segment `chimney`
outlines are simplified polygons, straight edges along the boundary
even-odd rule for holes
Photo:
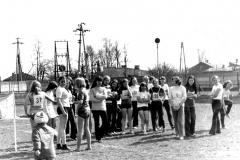
[[[140,70],[140,65],[136,65],[135,64],[134,69],[139,70]]]

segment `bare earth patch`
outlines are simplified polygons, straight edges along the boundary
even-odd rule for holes
[[[140,128],[135,130],[135,135],[131,134],[121,135],[117,134],[112,137],[107,137],[103,139],[103,143],[97,143],[93,136],[92,141],[92,146],[93,150],[89,151],[84,151],[86,147],[86,141],[85,139],[81,148],[82,152],[75,152],[73,151],[76,147],[76,141],[68,140],[67,144],[71,147],[72,151],[62,151],[57,150],[57,159],[70,160],[80,159],[87,160],[121,160],[126,159],[141,160],[150,159],[157,160],[161,159],[172,160],[203,160],[207,159],[220,160],[235,160],[240,159],[240,109],[240,105],[234,105],[231,111],[232,119],[225,118],[227,129],[223,130],[221,134],[214,136],[209,135],[208,133],[211,126],[212,112],[210,104],[202,103],[197,103],[196,110],[197,119],[196,122],[196,138],[186,138],[182,141],[175,138],[172,130],[171,130],[165,113],[164,118],[167,130],[165,133],[160,133],[154,134],[150,132],[146,135],[140,134]],[[30,125],[29,120],[25,118],[16,119],[17,129],[17,136],[18,152],[14,152],[14,139],[13,120],[0,120],[0,159],[33,159]],[[17,115],[23,117],[23,106],[17,106]]]

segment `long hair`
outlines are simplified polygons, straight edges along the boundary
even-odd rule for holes
[[[175,84],[179,85],[179,87],[182,83],[181,79],[179,78],[181,77],[176,76],[171,79],[174,80],[175,80]]]
[[[127,82],[129,81],[127,79],[123,79],[120,86],[120,90],[128,89],[123,85],[126,81]]]
[[[229,80],[228,80],[224,82],[223,87],[224,88],[226,88],[227,84],[230,83],[230,89],[231,89],[233,85],[231,81]]]
[[[117,91],[119,86],[118,80],[117,79],[113,79],[110,84],[111,89],[115,91]],[[113,83],[116,83],[117,84],[116,88],[111,87],[113,86]]]
[[[38,94],[38,92],[36,88],[40,83],[41,86],[40,82],[39,82],[36,80],[35,80],[31,83],[30,92],[30,93],[34,94],[32,93]]]
[[[75,86],[78,88],[85,88],[86,86],[85,79],[81,77],[77,78],[75,80]]]
[[[132,86],[133,85],[132,81],[134,80],[132,79],[136,79],[136,83],[138,83],[137,78],[135,77],[131,77],[130,81],[129,82],[129,86]]]
[[[146,83],[144,82],[142,82],[139,87],[139,92],[143,92],[142,91],[141,87],[144,86],[146,87],[146,91],[148,92],[148,87]]]
[[[85,79],[86,89],[90,89],[90,83],[88,79],[86,77]]]
[[[96,87],[97,85],[97,81],[98,81],[102,82],[103,80],[102,76],[97,76],[94,81],[91,87],[92,88]]]
[[[51,81],[48,85],[46,89],[45,88],[45,92],[52,90],[58,87],[58,86],[57,82],[53,81]]]
[[[104,87],[105,83],[104,85],[105,82],[104,81],[108,79],[110,82],[111,80],[110,76],[106,75],[103,77],[103,84],[102,84]]]
[[[62,79],[66,79],[66,77],[64,76],[61,76],[58,78],[58,82],[59,84]]]
[[[197,92],[197,88],[196,81],[195,77],[192,75],[191,74],[188,78],[185,86],[186,86],[186,90],[188,91],[188,89],[190,86],[194,88],[195,94]],[[189,79],[193,79],[194,81],[194,82],[191,86],[189,83]]]

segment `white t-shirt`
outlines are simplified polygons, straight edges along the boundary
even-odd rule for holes
[[[169,88],[168,84],[164,84],[163,86],[160,85],[161,89],[162,87],[163,89],[165,92],[165,100],[168,100],[170,98],[168,96],[169,92]]]
[[[171,99],[173,103],[174,106],[177,106],[181,103],[182,99],[187,98],[186,89],[184,86],[174,86],[170,88],[169,99]],[[183,104],[184,106],[184,103]]]
[[[54,103],[50,101],[46,99],[45,98],[46,107],[46,111],[49,117],[49,118],[53,118],[57,117],[57,115],[54,109],[54,106],[56,106],[52,104]],[[47,91],[46,93],[48,96],[49,97],[53,100],[54,100],[54,95],[52,91]]]
[[[92,100],[92,110],[102,110],[106,111],[106,100],[104,100],[106,99],[102,100],[98,102],[93,102]],[[90,100],[93,99],[95,99],[93,95],[93,91],[91,90],[95,90],[96,94],[97,97],[99,97],[103,95],[106,95],[107,97],[107,89],[105,87],[101,87],[100,86],[99,91],[94,89],[93,87],[90,91]]]
[[[216,97],[212,99],[218,100],[222,100],[223,91],[223,87],[221,83],[217,83],[219,84],[213,86],[212,90],[212,94],[216,94],[214,93],[218,90],[216,89],[220,89],[220,91],[217,96],[218,97]]]
[[[31,103],[30,112],[30,114],[39,112],[40,111],[44,111],[44,101],[46,94],[46,93],[41,91],[41,93],[40,91],[37,95],[33,93],[28,93],[27,97]]]
[[[147,88],[148,86],[148,92],[153,86],[153,84],[152,83],[148,83]]]
[[[62,102],[63,107],[70,107],[70,97],[72,97],[71,93],[69,92],[64,88],[60,86],[59,86],[56,91],[56,98],[60,98],[61,104]]]
[[[139,85],[134,85],[136,86],[130,86],[130,90],[132,94],[132,99],[130,100],[134,101],[137,101],[137,95],[139,91]]]
[[[144,98],[148,98],[150,95],[150,93],[145,91],[146,92],[138,92],[138,93],[137,97]],[[137,104],[137,108],[144,107],[148,107],[148,102],[143,103],[139,103],[139,101]]]
[[[229,98],[230,92],[230,90],[223,89],[223,98]]]

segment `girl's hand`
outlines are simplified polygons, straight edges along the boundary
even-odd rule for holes
[[[40,155],[40,151],[38,150],[36,150],[35,153],[38,157]]]
[[[66,119],[67,115],[67,114],[64,110],[63,114],[63,118],[64,116]]]

